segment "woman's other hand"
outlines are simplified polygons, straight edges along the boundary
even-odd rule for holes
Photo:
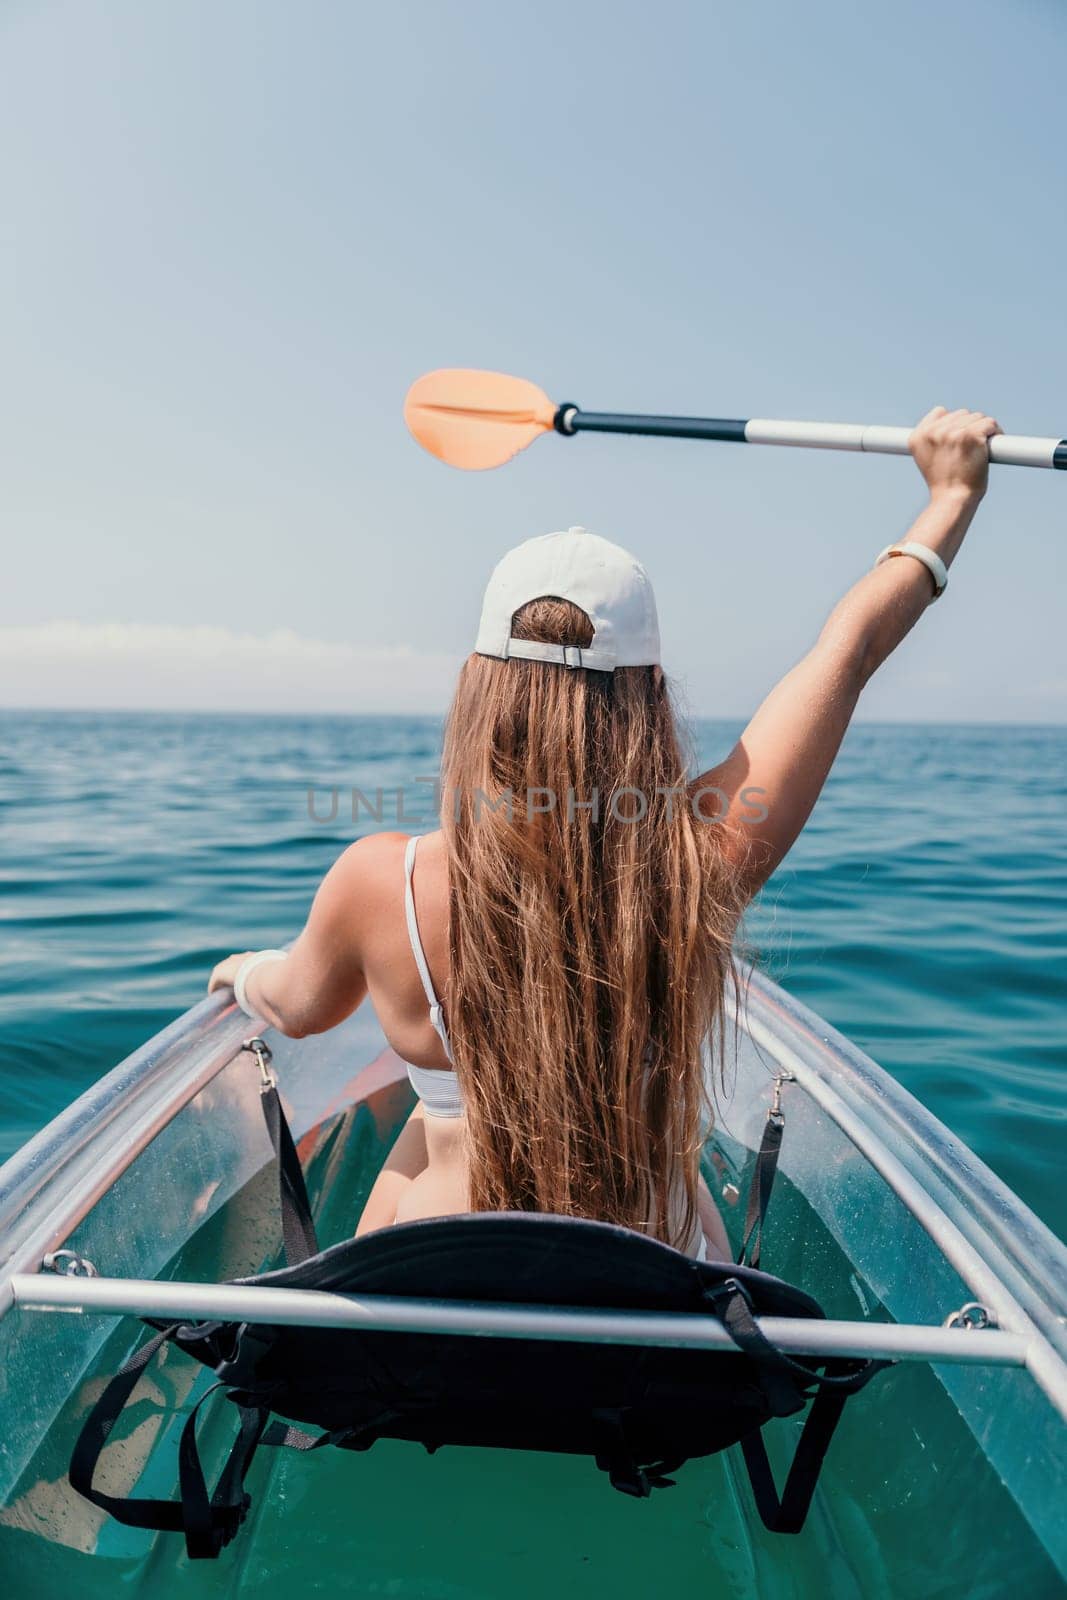
[[[989,465],[988,440],[1003,431],[995,419],[977,411],[960,410],[948,411],[941,405],[930,410],[916,426],[909,439],[910,450],[930,490],[931,499],[956,498],[979,502],[986,492]]]
[[[238,970],[241,964],[251,952],[247,951],[230,955],[214,967],[210,975],[207,988],[207,993],[211,994],[222,988],[232,988]]]

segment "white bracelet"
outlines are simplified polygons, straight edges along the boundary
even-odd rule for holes
[[[875,567],[893,557],[904,555],[913,556],[925,565],[932,576],[935,586],[934,599],[940,598],[947,586],[948,574],[945,564],[937,554],[926,546],[915,541],[906,541],[901,543],[889,545],[877,557]]]
[[[247,956],[238,969],[233,982],[234,997],[239,1008],[249,1018],[258,1018],[261,1014],[250,1007],[247,1001],[246,990],[247,979],[256,967],[266,962],[287,959],[287,952],[275,949],[264,949]]]

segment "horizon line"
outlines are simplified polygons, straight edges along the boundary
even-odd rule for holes
[[[327,710],[306,708],[266,709],[191,706],[181,707],[128,706],[26,705],[0,703],[0,715],[127,716],[156,717],[206,717],[260,719],[381,720],[402,718],[444,720],[447,710]],[[933,728],[941,727],[1005,728],[1067,730],[1067,719],[1056,721],[1021,718],[1010,720],[966,717],[946,718],[929,718],[870,716],[853,716],[848,726]],[[751,711],[738,714],[689,711],[679,716],[679,722],[748,723],[753,715]]]

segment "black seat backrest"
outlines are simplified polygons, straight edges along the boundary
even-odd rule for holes
[[[748,1285],[760,1301],[760,1314],[823,1316],[816,1300],[768,1274],[730,1263],[702,1263],[655,1239],[610,1223],[527,1212],[484,1212],[397,1224],[338,1244],[298,1264],[234,1281],[244,1284],[445,1299],[651,1310],[696,1310],[702,1308],[704,1286],[719,1283],[725,1273]]]
[[[464,1444],[605,1455],[606,1414],[622,1416],[635,1461],[678,1460],[719,1450],[764,1423],[773,1411],[749,1355],[664,1347],[575,1343],[540,1339],[280,1327],[241,1331],[231,1360],[212,1360],[216,1347],[192,1352],[209,1361],[225,1381],[293,1422],[353,1433],[353,1443],[380,1437],[416,1439],[429,1446]],[[821,1318],[817,1303],[797,1289],[753,1269],[697,1262],[659,1242],[612,1224],[524,1213],[467,1215],[395,1226],[339,1245],[294,1266],[240,1281],[247,1284],[441,1300],[717,1314],[707,1295],[731,1280],[738,1285],[754,1313]],[[788,1410],[801,1409],[804,1393],[793,1385]]]

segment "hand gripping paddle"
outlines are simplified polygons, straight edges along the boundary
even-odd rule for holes
[[[908,455],[911,428],[820,422],[713,419],[584,412],[571,403],[555,404],[535,383],[498,373],[473,369],[440,369],[417,379],[407,394],[403,415],[412,434],[423,447],[449,465],[474,471],[503,465],[543,433],[603,432]],[[989,439],[990,462],[1067,470],[1067,439],[1000,434]]]

